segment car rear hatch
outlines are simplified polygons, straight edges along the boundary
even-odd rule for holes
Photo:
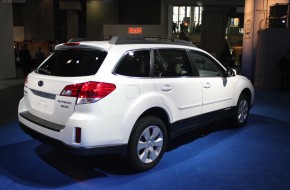
[[[98,49],[86,46],[82,46],[77,43],[69,43],[71,44],[59,46],[54,53],[50,56],[34,71],[28,75],[24,90],[24,99],[27,109],[27,113],[32,115],[34,117],[53,123],[64,126],[71,115],[73,114],[77,100],[77,97],[72,95],[67,96],[67,93],[74,93],[70,90],[65,90],[68,86],[73,87],[77,84],[85,83],[92,80],[106,57],[107,53],[104,49]]]

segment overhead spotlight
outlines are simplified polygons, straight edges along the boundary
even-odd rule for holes
[[[202,2],[198,1],[197,0],[197,4],[198,6],[202,6]]]

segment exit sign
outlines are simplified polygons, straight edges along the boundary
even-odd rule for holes
[[[128,34],[143,34],[143,27],[128,27]]]

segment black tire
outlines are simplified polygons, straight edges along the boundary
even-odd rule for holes
[[[166,128],[163,122],[158,118],[150,116],[139,119],[134,126],[129,142],[128,149],[127,162],[130,167],[137,171],[144,171],[153,168],[161,159],[166,149],[167,145],[167,133]]]
[[[236,127],[240,127],[244,126],[247,122],[249,116],[250,104],[250,99],[245,93],[241,94],[238,100],[237,105],[235,108],[234,114],[232,119],[233,121],[233,126]]]

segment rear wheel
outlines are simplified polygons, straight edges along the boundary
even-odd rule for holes
[[[245,125],[247,121],[249,115],[249,111],[250,107],[249,108],[250,102],[249,97],[245,94],[241,94],[238,100],[237,105],[235,109],[235,112],[233,118],[233,125],[236,127],[241,127]]]
[[[140,119],[135,125],[129,141],[128,158],[128,162],[129,166],[138,171],[142,171],[150,169],[156,165],[161,159],[165,151],[167,144],[167,135],[166,128],[163,122],[158,118],[149,116]]]

